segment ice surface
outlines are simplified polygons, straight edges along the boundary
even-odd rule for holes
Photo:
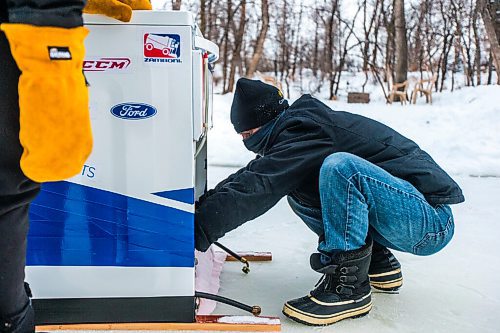
[[[226,263],[222,273],[220,294],[253,305],[261,305],[264,316],[280,316],[283,332],[363,332],[499,332],[500,316],[500,252],[497,246],[500,235],[500,203],[500,178],[478,178],[459,176],[457,180],[463,188],[467,201],[463,204],[453,206],[456,222],[455,236],[449,245],[438,254],[427,257],[419,257],[404,253],[394,252],[402,264],[404,284],[399,294],[372,293],[373,308],[369,314],[363,318],[343,321],[329,327],[313,329],[293,322],[281,314],[282,305],[287,300],[306,295],[321,276],[309,268],[309,254],[315,250],[316,237],[292,212],[285,200],[281,201],[268,213],[226,235],[223,239],[224,244],[236,250],[258,250],[273,251],[273,261],[265,263],[251,263],[251,272],[247,275],[242,273],[239,263]],[[210,173],[212,184],[234,170],[229,168],[212,168]],[[215,313],[224,314],[243,314],[239,310],[219,304]]]

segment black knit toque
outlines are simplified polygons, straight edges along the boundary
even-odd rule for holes
[[[258,80],[253,80],[242,78],[237,81],[233,102],[231,108],[231,121],[237,133],[252,129],[257,128],[267,123],[275,118],[284,110],[288,107],[288,103],[279,89],[271,85],[266,84]]]

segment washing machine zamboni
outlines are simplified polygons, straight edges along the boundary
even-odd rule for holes
[[[194,202],[206,190],[206,135],[211,122],[212,77],[209,68],[219,55],[217,46],[202,37],[189,12],[143,11],[134,13],[131,23],[123,23],[98,15],[84,15],[85,25],[90,31],[86,44],[85,74],[90,85],[90,105],[94,142],[93,152],[79,175],[66,181],[43,184],[41,193],[31,207],[31,228],[28,240],[27,279],[33,291],[37,325],[45,324],[145,322],[193,322],[195,317],[194,274]]]

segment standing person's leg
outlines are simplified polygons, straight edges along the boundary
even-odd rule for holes
[[[322,217],[325,236],[319,245],[320,254],[312,254],[311,265],[314,270],[324,274],[322,281],[308,296],[286,302],[283,312],[294,320],[313,325],[327,325],[346,318],[351,318],[363,315],[371,310],[371,296],[369,286],[368,270],[372,252],[372,236],[380,244],[400,250],[421,255],[427,255],[437,252],[449,242],[453,233],[453,220],[449,206],[439,206],[434,208],[427,203],[423,197],[410,183],[392,176],[382,169],[354,155],[343,153],[330,155],[323,163],[320,174],[320,193],[322,205]]]
[[[33,311],[24,285],[26,248],[26,238],[29,226],[28,217],[29,204],[38,193],[39,185],[26,178],[20,168],[19,162],[22,152],[22,148],[19,141],[19,116],[17,87],[20,73],[17,66],[11,56],[9,45],[3,32],[0,32],[0,155],[0,294],[0,332],[13,332],[17,333],[34,332],[34,326]]]

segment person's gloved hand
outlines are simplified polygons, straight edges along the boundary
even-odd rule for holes
[[[20,142],[24,149],[20,162],[21,168],[27,177],[37,182],[56,181],[65,179],[80,173],[86,160],[92,149],[92,138],[88,102],[88,91],[82,69],[84,54],[84,40],[88,32],[84,27],[68,28],[46,27],[7,23],[0,25],[0,29],[4,31],[10,44],[12,55],[21,72],[18,85],[20,116]]]
[[[84,9],[84,13],[95,14],[102,14],[116,19],[125,22],[129,22],[131,18],[132,14],[132,10],[151,10],[152,8],[151,3],[147,0],[88,0],[87,4]]]
[[[210,241],[201,225],[197,222],[196,217],[195,218],[194,226],[195,242],[195,249],[201,252],[203,252],[207,251],[210,246],[213,242]]]

